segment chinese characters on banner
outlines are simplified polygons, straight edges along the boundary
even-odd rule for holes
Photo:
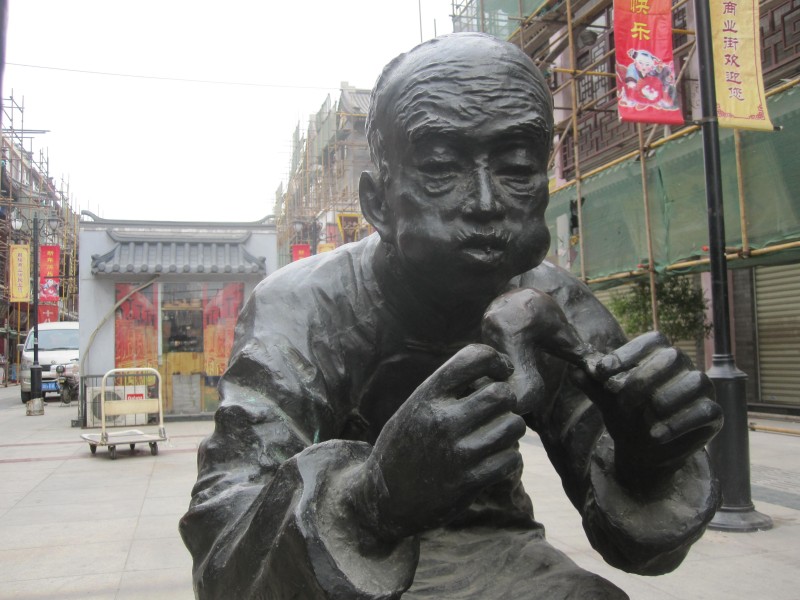
[[[624,121],[680,125],[684,122],[677,94],[675,69],[673,60],[671,0],[614,0],[614,24],[616,48],[616,72],[619,118]]]
[[[30,278],[31,274],[30,263],[30,252],[28,244],[14,244],[10,246],[10,302],[24,302],[26,303],[30,301]]]
[[[59,273],[60,247],[56,245],[50,246],[40,246],[39,281],[39,302],[57,304],[59,299]]]
[[[710,0],[710,10],[718,120],[720,126],[767,130],[774,130],[767,112],[761,65],[758,0]]]

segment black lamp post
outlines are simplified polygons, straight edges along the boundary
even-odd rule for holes
[[[32,304],[33,360],[30,370],[31,386],[31,399],[42,398],[42,369],[39,363],[38,328],[39,265],[39,232],[40,224],[37,213],[34,212],[31,229],[32,235],[32,293],[33,297]],[[16,214],[12,218],[12,227],[18,231],[23,227],[23,219]],[[47,222],[42,222],[41,226],[49,225],[51,229],[55,229],[58,222],[57,217],[50,217]]]
[[[756,511],[751,499],[749,447],[746,395],[746,375],[736,367],[732,352],[728,290],[728,277],[725,250],[725,237],[719,142],[709,0],[695,0],[699,77],[702,114],[702,124],[708,219],[714,343],[712,366],[708,374],[714,385],[718,402],[721,406],[725,421],[722,429],[709,445],[709,452],[721,485],[723,504],[712,520],[709,528],[734,532],[745,532],[772,528],[771,518]]]

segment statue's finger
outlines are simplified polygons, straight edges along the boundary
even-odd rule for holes
[[[441,394],[457,395],[477,380],[486,377],[498,381],[506,380],[514,371],[513,365],[508,357],[487,345],[481,344],[471,344],[462,349],[437,370],[431,377],[435,392]]]
[[[479,427],[486,422],[500,415],[512,412],[516,403],[516,396],[507,382],[492,382],[466,396],[457,398],[443,408],[452,420],[463,423],[462,433],[467,433]]]
[[[509,412],[482,425],[460,439],[456,445],[456,451],[478,460],[495,453],[500,452],[514,445],[526,433],[526,426],[524,420],[520,417]]]
[[[682,437],[706,429],[707,435],[705,442],[716,434],[722,426],[723,421],[721,407],[714,401],[709,398],[702,398],[690,408],[685,409],[666,419],[655,424],[650,431],[652,438],[659,444],[664,445],[675,441]],[[697,438],[696,434],[692,436],[693,440]]]
[[[713,385],[708,377],[700,371],[692,370],[683,373],[669,381],[666,385],[660,387],[653,397],[652,407],[657,417],[664,418],[683,409],[687,403],[699,397],[715,398]]]
[[[670,346],[661,332],[650,332],[637,337],[603,357],[596,363],[596,376],[602,380],[607,379],[621,372],[630,370],[651,353],[660,348]]]

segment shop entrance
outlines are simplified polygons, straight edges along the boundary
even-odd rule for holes
[[[167,411],[179,414],[201,412],[202,385],[204,360],[202,308],[198,300],[196,307],[190,304],[177,306],[164,304],[162,308],[162,336],[163,370]]]

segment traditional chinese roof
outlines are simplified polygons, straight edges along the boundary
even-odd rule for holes
[[[224,223],[124,220],[111,220],[102,218],[84,209],[81,224],[82,230],[105,231],[105,242],[95,243],[92,250],[90,269],[93,276],[144,276],[169,274],[173,276],[205,274],[246,274],[263,276],[267,275],[267,257],[252,254],[254,248],[263,248],[262,233],[275,231],[274,218],[269,216],[257,221]],[[255,245],[251,236],[261,236]]]
[[[240,234],[237,238],[222,234],[207,234],[200,240],[196,234],[182,236],[178,234],[167,235],[162,231],[160,236],[143,232],[133,233],[109,232],[109,236],[115,244],[107,253],[92,255],[91,269],[92,275],[118,275],[170,273],[174,274],[225,273],[255,273],[266,274],[266,258],[253,256],[243,245],[251,233]]]

